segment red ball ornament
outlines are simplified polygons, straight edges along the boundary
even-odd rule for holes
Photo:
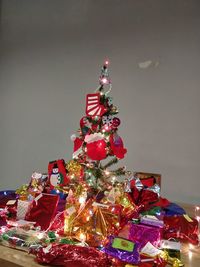
[[[113,118],[112,127],[113,129],[117,128],[120,124],[121,122],[119,118],[115,117]]]
[[[106,146],[106,142],[102,139],[103,140],[94,141],[96,142],[88,143],[86,146],[87,150],[87,154],[90,159],[95,160],[101,160],[105,159],[107,155]]]

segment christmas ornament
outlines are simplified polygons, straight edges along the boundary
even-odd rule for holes
[[[96,116],[101,116],[107,111],[106,107],[103,106],[105,105],[100,104],[100,93],[97,93],[93,94],[88,94],[86,100],[86,115],[89,116],[93,117]]]
[[[102,117],[102,121],[103,125],[105,125],[112,126],[113,122],[113,116],[111,115],[106,115]]]
[[[119,118],[115,117],[114,116],[112,123],[112,128],[115,129],[119,127],[117,126],[119,126],[121,122]]]
[[[68,175],[72,177],[74,177],[74,176],[80,179],[82,177],[83,173],[83,166],[82,168],[81,164],[74,160],[69,161],[66,165],[66,168],[68,172]]]
[[[111,153],[115,155],[116,157],[121,159],[124,158],[124,157],[126,153],[128,151],[124,148],[122,139],[115,133],[116,134],[111,134],[110,139],[110,143]]]
[[[104,140],[100,140],[98,141],[94,141],[96,142],[89,143],[86,145],[87,151],[87,155],[90,159],[94,160],[98,160],[99,161],[105,159],[107,155],[107,151],[106,149],[107,145],[105,141]]]
[[[81,131],[83,134],[84,135],[85,135],[91,132],[92,127],[92,123],[90,122],[89,121],[87,117],[85,115],[80,121],[80,125]]]
[[[65,163],[63,159],[59,159],[61,160],[57,160],[50,162],[49,161],[48,170],[49,183],[51,187],[51,189],[52,189],[57,186],[59,185],[59,186],[63,185],[62,186],[66,185],[69,181],[69,179],[66,174]]]
[[[83,154],[83,148],[82,150],[83,140],[75,136],[73,136],[72,139],[73,142],[74,140],[74,147],[73,158],[78,158],[79,155]]]

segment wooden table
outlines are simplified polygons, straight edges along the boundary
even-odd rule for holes
[[[41,267],[41,265],[40,265],[35,262],[34,261],[34,256],[30,255],[25,252],[5,247],[1,246],[0,247],[0,266],[3,267]],[[181,256],[182,254],[182,260],[185,264],[185,267],[200,267],[200,247],[191,249],[189,251],[188,247],[189,248],[188,244],[183,244],[182,247]],[[194,216],[195,211],[195,207],[194,205],[182,204],[179,203],[186,211],[190,216]]]

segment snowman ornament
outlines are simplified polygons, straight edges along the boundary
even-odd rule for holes
[[[55,187],[63,183],[63,177],[61,173],[59,173],[59,170],[57,166],[54,166],[52,170],[52,172],[50,176],[50,182],[51,186]]]

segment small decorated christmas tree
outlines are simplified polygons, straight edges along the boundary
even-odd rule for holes
[[[127,151],[124,147],[122,138],[118,134],[118,128],[120,125],[120,119],[117,117],[118,111],[117,107],[113,105],[111,96],[109,96],[112,86],[108,71],[108,66],[109,62],[105,61],[104,65],[103,65],[99,79],[99,86],[94,93],[88,94],[86,98],[86,105],[85,116],[80,119],[80,128],[78,131],[78,136],[72,134],[72,139],[74,142],[74,147],[73,160],[68,163],[67,168],[72,179],[85,182],[94,192],[104,190],[109,188],[109,186],[117,182],[117,177],[127,174],[124,166],[110,171],[108,168],[117,163],[119,159],[123,159]],[[106,159],[110,159],[105,164],[101,163]]]

